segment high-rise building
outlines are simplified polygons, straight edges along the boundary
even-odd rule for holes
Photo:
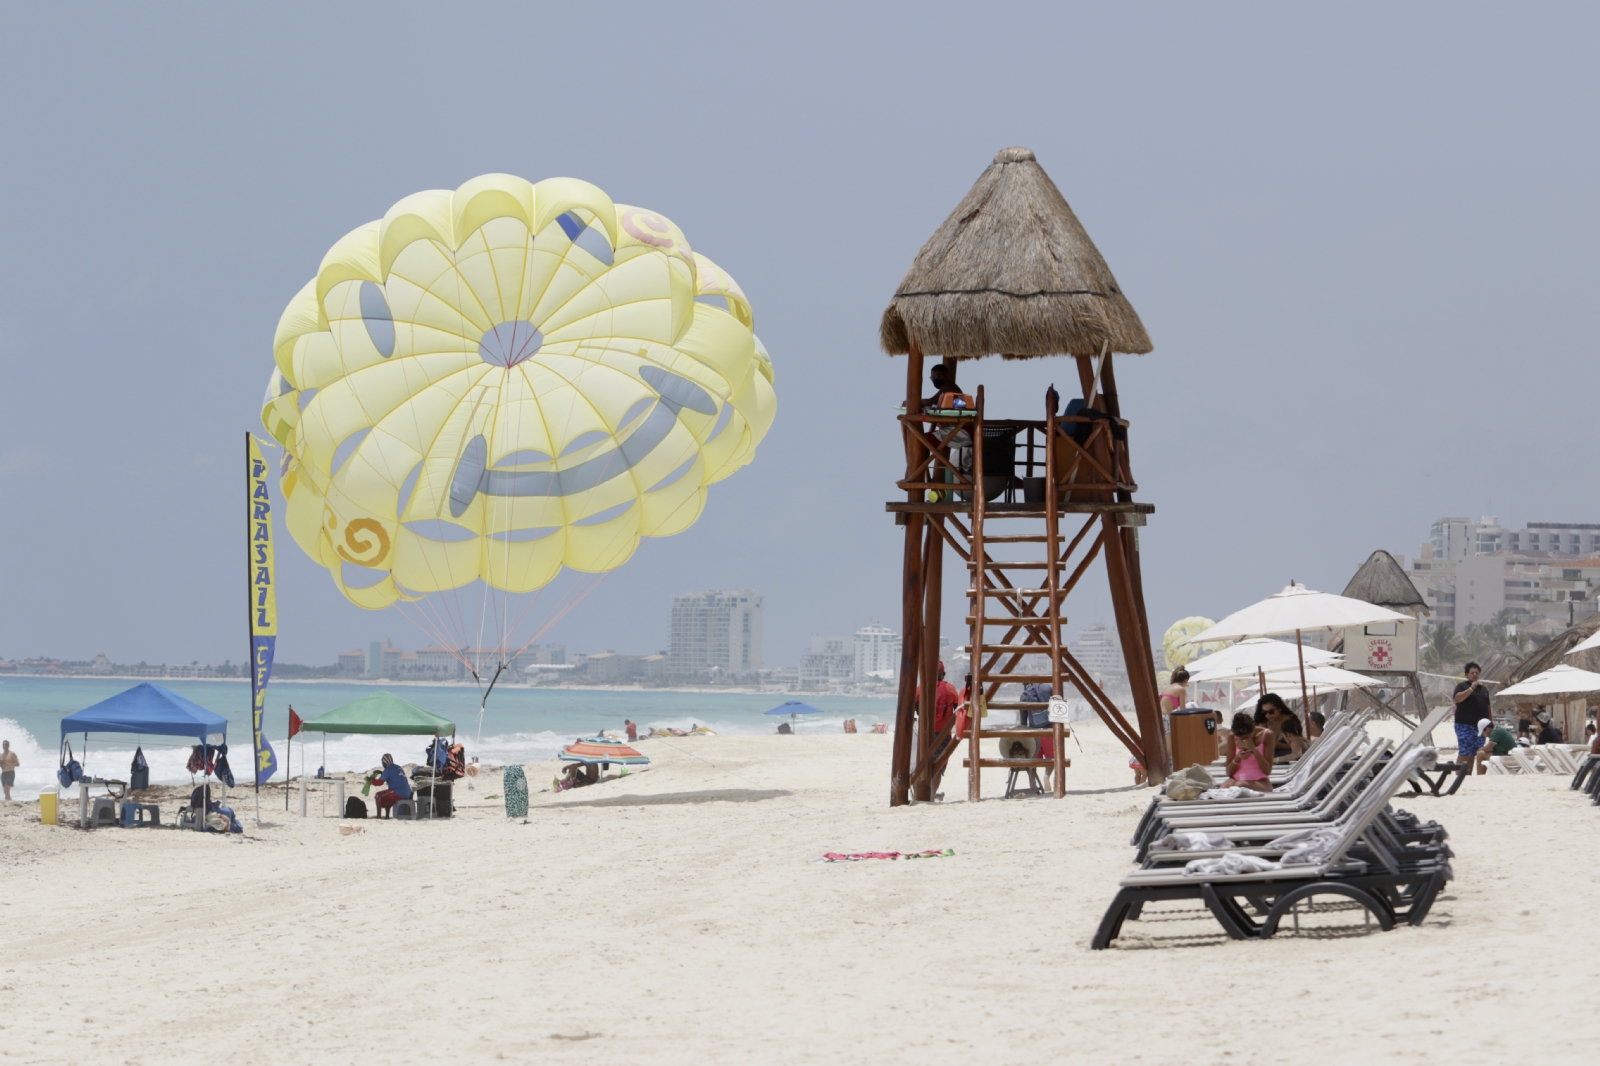
[[[375,641],[369,644],[366,661],[366,677],[374,679],[383,678],[394,679],[399,676],[399,669],[401,650],[393,645],[388,637],[381,641]]]
[[[843,637],[812,636],[808,648],[802,655],[799,670],[799,685],[804,690],[818,690],[851,682],[855,678],[856,656],[851,641]]]
[[[1120,644],[1105,623],[1095,622],[1082,627],[1076,640],[1070,643],[1069,650],[1096,681],[1102,684],[1114,678],[1123,678],[1127,675]]]
[[[1517,625],[1545,619],[1564,625],[1594,614],[1600,581],[1600,524],[1532,522],[1521,528],[1502,528],[1496,516],[1485,516],[1475,522],[1463,517],[1444,517],[1435,522],[1409,574],[1427,603],[1434,623],[1449,625],[1459,633],[1468,626],[1510,616]]]
[[[875,620],[854,633],[854,681],[865,681],[871,679],[892,680],[898,675],[901,653],[901,642],[898,634]]]
[[[757,674],[762,666],[763,597],[748,589],[703,591],[674,597],[671,611],[668,674],[678,680],[694,680],[716,673],[736,676]]]

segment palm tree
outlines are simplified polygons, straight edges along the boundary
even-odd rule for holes
[[[1428,628],[1428,642],[1423,651],[1423,663],[1432,671],[1449,671],[1453,673],[1459,669],[1464,660],[1465,650],[1461,641],[1451,626],[1443,623],[1437,623]]]
[[[1520,627],[1522,615],[1513,608],[1505,608],[1493,615],[1488,624],[1504,635],[1504,650],[1520,653],[1526,648],[1529,639],[1519,632],[1511,634],[1512,627]]]
[[[1503,629],[1498,631],[1489,623],[1468,625],[1462,635],[1463,653],[1470,659],[1483,662],[1491,658],[1500,650],[1504,642]]]

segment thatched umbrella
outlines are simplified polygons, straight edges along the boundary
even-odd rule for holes
[[[1410,578],[1391,554],[1383,550],[1373,552],[1352,578],[1343,593],[1345,597],[1358,599],[1417,617],[1430,613],[1424,599]]]
[[[1139,317],[1076,216],[1029,148],[1004,148],[956,208],[921,249],[881,319],[880,341],[888,354],[907,354],[914,346],[923,354],[970,359],[998,353],[1008,358],[1150,352],[1152,346]]]

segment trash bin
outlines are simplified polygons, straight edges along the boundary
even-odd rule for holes
[[[1221,723],[1221,716],[1217,711],[1198,707],[1185,707],[1170,714],[1172,763],[1175,772],[1194,764],[1209,765],[1218,758],[1217,733]]]
[[[983,430],[984,462],[982,474],[986,500],[993,501],[1010,489],[1014,478],[1017,430],[1013,427],[995,426],[985,426]]]

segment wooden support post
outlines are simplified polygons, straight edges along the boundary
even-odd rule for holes
[[[1046,483],[1045,503],[1047,566],[1046,575],[1048,632],[1051,664],[1051,698],[1063,698],[1061,670],[1061,601],[1060,574],[1061,564],[1059,518],[1059,488],[1056,481],[1055,442],[1060,430],[1053,408],[1055,397],[1053,388],[1046,397]],[[1065,798],[1063,765],[1064,729],[1057,722],[1054,726],[1054,769],[1053,792],[1055,798]]]
[[[981,663],[984,629],[982,619],[987,606],[986,583],[984,536],[985,494],[983,490],[983,454],[984,390],[980,384],[976,394],[976,417],[972,423],[972,490],[973,513],[971,558],[981,563],[971,572],[973,613],[977,620],[972,627],[969,652],[975,673],[968,715],[970,726],[969,753],[969,802],[981,801],[981,779],[980,748],[982,728],[982,713],[985,702],[978,672]]]
[[[1144,627],[1140,622],[1128,571],[1125,541],[1115,524],[1117,515],[1103,514],[1106,565],[1111,588],[1113,607],[1136,710],[1147,783],[1158,786],[1170,771],[1163,727],[1160,713],[1151,647]]]
[[[902,591],[902,655],[891,768],[891,806],[904,805],[910,801],[909,782],[916,686],[922,597],[920,552],[923,521],[919,513],[906,514]],[[905,410],[908,419],[920,415],[923,356],[914,342],[908,356]],[[908,481],[920,481],[925,476],[926,450],[908,426],[904,433]],[[908,503],[925,499],[925,491],[907,490]]]
[[[925,536],[922,551],[922,620],[920,647],[922,685],[917,717],[918,722],[916,766],[926,766],[933,753],[935,715],[938,687],[937,671],[939,659],[943,542],[938,524],[942,519],[930,515],[925,520]],[[921,802],[932,801],[932,778],[923,774],[913,785],[913,798]]]

